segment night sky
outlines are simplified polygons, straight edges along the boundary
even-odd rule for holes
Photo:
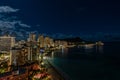
[[[37,30],[42,33],[57,33],[72,34],[76,35],[81,34],[93,34],[98,32],[105,33],[119,33],[120,29],[120,7],[119,2],[117,2],[114,0],[74,0],[0,0],[0,5],[6,5],[10,6],[14,8],[20,9],[20,10],[17,15],[21,21],[22,20],[25,23],[31,25],[33,30]]]

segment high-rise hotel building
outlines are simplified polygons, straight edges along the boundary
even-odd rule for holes
[[[15,37],[7,36],[0,36],[0,52],[3,53],[9,53],[10,55],[10,60],[9,58],[10,62],[10,66],[11,65],[13,57],[12,58],[13,55],[11,51],[11,48],[14,47],[15,43]]]
[[[12,47],[14,47],[15,43],[15,37],[7,36],[0,36],[0,52],[5,51],[9,52]]]

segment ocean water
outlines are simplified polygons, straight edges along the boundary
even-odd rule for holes
[[[52,53],[51,56],[51,62],[53,63],[68,75],[71,79],[72,80],[120,80],[120,43],[105,43],[105,45],[103,46],[98,46],[90,47],[82,48],[84,47],[66,48],[67,49],[57,51]]]

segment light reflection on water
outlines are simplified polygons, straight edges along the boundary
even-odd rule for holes
[[[118,68],[118,63],[120,63],[120,59],[116,57],[120,56],[120,54],[118,54],[120,51],[119,49],[118,49],[120,45],[119,44],[116,48],[116,46],[112,46],[106,45],[108,46],[95,46],[91,48],[86,48],[82,47],[76,48],[66,48],[63,50],[59,50],[55,52],[54,51],[54,55],[52,52],[51,58],[52,56],[51,61],[65,72],[70,76],[72,80],[120,80],[120,78],[118,74],[120,74],[120,72],[119,68],[120,66]],[[52,57],[53,56],[55,57]]]
[[[65,58],[70,56],[71,57],[77,55],[75,54],[79,55],[77,56],[78,58],[80,54],[87,55],[101,54],[105,53],[104,52],[104,48],[103,50],[104,46],[93,46],[91,47],[83,47],[69,48],[63,48],[54,52],[51,53],[51,57],[53,58],[57,58],[55,57],[59,58],[64,57]]]
[[[100,53],[104,53],[103,48],[103,46],[97,46],[97,49],[99,49],[95,51],[98,51]]]
[[[92,53],[94,49],[93,50],[94,46],[90,46],[92,47],[84,47],[85,53]]]
[[[93,60],[92,58],[88,58],[88,57],[92,57],[88,55],[93,55],[99,53],[97,54],[105,52],[103,50],[103,46],[94,46],[92,47],[86,47],[88,48],[84,47],[70,48],[65,48],[51,53],[51,61],[60,68],[71,77],[72,80],[79,80],[79,78],[81,74],[81,77],[82,78],[86,76],[88,76],[89,79],[91,75],[93,78],[97,73],[97,72],[101,74],[104,73],[102,68],[100,67],[103,67],[104,63],[103,65],[103,61],[98,61],[100,60],[96,61],[93,57]],[[83,79],[81,79],[81,80],[85,80]],[[97,66],[100,65],[102,66]],[[80,74],[79,76],[78,74]],[[95,80],[94,78],[93,80]]]

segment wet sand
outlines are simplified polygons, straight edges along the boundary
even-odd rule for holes
[[[46,61],[47,68],[48,70],[47,69],[48,74],[50,74],[52,78],[52,80],[65,80],[58,72],[53,66],[50,62],[49,64],[49,61]]]

